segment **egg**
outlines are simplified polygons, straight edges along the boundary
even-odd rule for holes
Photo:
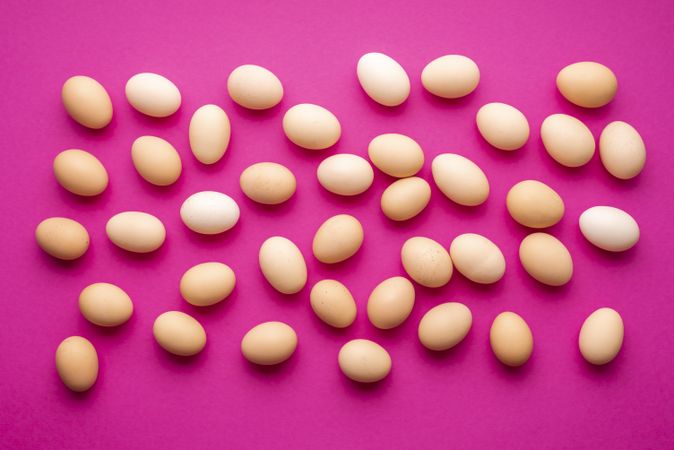
[[[287,238],[279,236],[273,236],[264,241],[259,250],[259,264],[265,278],[275,290],[285,294],[293,294],[299,292],[305,285],[307,281],[307,267],[303,255],[297,246]]]
[[[315,314],[325,323],[336,328],[344,328],[350,326],[355,320],[357,313],[357,309],[355,301],[351,293],[346,286],[338,281],[329,279],[325,279],[318,282],[311,288],[310,299],[311,306]]]
[[[514,107],[510,105],[502,103],[489,103],[480,108],[476,116],[476,121],[479,132],[486,141],[495,148],[508,151],[515,150],[523,147],[529,138],[530,130],[528,122],[524,114]]]
[[[251,362],[260,365],[275,365],[283,362],[290,358],[295,351],[297,346],[298,340],[297,336],[293,328],[285,323],[276,321],[270,321],[258,325],[254,327],[245,334],[241,342],[241,350],[245,358]]]
[[[524,238],[519,247],[519,258],[524,268],[529,275],[541,283],[551,286],[560,286],[569,282],[573,273],[573,263],[571,255],[563,243],[553,236],[546,233],[539,232],[531,234]]]
[[[521,316],[513,312],[501,312],[494,320],[490,329],[490,343],[493,353],[501,363],[511,367],[517,367],[526,363],[529,359],[533,350],[533,335],[528,325]]]
[[[430,309],[422,318],[418,327],[418,337],[423,346],[430,350],[439,351],[447,350],[459,344],[466,336],[470,330],[472,325],[472,315],[470,309],[462,303],[454,302],[448,302],[436,306]]]
[[[119,247],[125,250],[136,253],[148,253],[157,250],[164,242],[166,235],[166,231],[162,222],[156,217],[147,213],[135,211],[125,211],[117,214],[108,220],[106,227],[106,234],[113,243]]]
[[[236,284],[236,277],[234,272],[228,265],[218,262],[205,262],[194,266],[187,270],[182,276],[180,280],[180,292],[183,298],[189,303],[195,306],[209,306],[220,302],[227,298],[232,292]]]
[[[369,53],[362,56],[359,60],[357,66],[357,75],[360,85],[369,97],[376,102],[382,105],[391,107],[400,105],[408,98],[410,91],[410,81],[408,75],[399,63],[387,55],[380,53]]]
[[[140,73],[131,77],[127,82],[125,88],[125,94],[128,101],[134,109],[146,115],[153,117],[161,118],[169,116],[175,113],[181,105],[181,94],[175,84],[166,78],[160,75],[152,73]]]
[[[571,64],[563,68],[558,74],[556,78],[556,84],[561,94],[570,102],[578,106],[589,108],[597,108],[605,105],[612,101],[615,96],[617,89],[617,80],[615,74],[607,67],[597,62],[585,61]]]
[[[126,292],[114,284],[100,282],[89,285],[82,290],[79,296],[78,302],[80,311],[85,318],[90,322],[97,325],[105,327],[113,327],[118,326],[128,321],[133,312],[133,304],[131,299]]]
[[[247,168],[241,173],[240,180],[240,186],[245,195],[252,200],[258,203],[269,205],[276,205],[284,202],[291,198],[296,190],[296,179],[293,173],[283,165],[272,162],[261,162],[252,165]]]
[[[403,221],[408,220],[416,216],[423,211],[430,201],[431,191],[429,184],[423,179],[418,177],[401,178],[394,182],[386,188],[382,195],[380,204],[383,212],[389,219],[396,221]]]
[[[167,186],[175,183],[181,174],[182,170],[182,165],[180,157],[175,148],[167,141],[161,138],[153,136],[142,136],[133,141],[131,153],[134,166],[143,179],[154,185],[161,186]]]
[[[323,160],[318,167],[317,172],[317,177],[320,184],[327,190],[338,195],[349,196],[357,195],[367,190],[372,184],[374,177],[374,172],[368,161],[358,155],[350,154],[336,154]]]
[[[432,166],[432,173],[434,181],[442,193],[448,198],[458,204],[465,206],[476,206],[485,202],[489,194],[490,190],[488,179],[480,167],[466,157],[456,154],[445,153],[437,156],[433,159]]]
[[[446,55],[435,59],[426,65],[422,72],[421,77],[422,84],[427,91],[439,97],[450,99],[454,99],[466,96],[475,90],[480,80],[480,72],[476,63],[471,59],[462,55]]]
[[[229,119],[224,110],[216,105],[208,104],[202,106],[195,111],[190,121],[189,128],[189,141],[192,152],[198,161],[206,165],[214,164],[222,158],[228,147],[231,136],[231,127]]]
[[[239,219],[240,211],[236,202],[229,196],[223,193],[212,191],[203,191],[191,195],[184,201],[180,209],[180,215],[182,220],[187,227],[193,231],[202,234],[212,235],[221,233],[230,229],[235,226]]]
[[[623,210],[609,206],[595,206],[584,211],[579,218],[579,224],[581,232],[588,241],[601,249],[613,252],[620,252],[625,251],[633,247],[638,241],[640,237],[640,230],[638,224],[633,217]]]
[[[338,365],[345,376],[354,381],[364,383],[370,383],[377,382],[385,378],[390,372],[392,364],[390,355],[383,347],[372,341],[364,339],[355,339],[348,342],[341,347],[338,356]]]
[[[578,167],[587,164],[591,159],[595,152],[595,141],[592,133],[586,125],[576,118],[565,114],[554,114],[547,117],[542,123],[540,133],[545,148],[549,155],[560,164],[569,167]]]
[[[97,81],[91,77],[78,75],[71,77],[64,83],[61,93],[62,101],[67,112],[71,118],[80,124],[88,128],[95,129],[100,129],[105,127],[111,122],[113,114],[113,106],[109,95],[105,88]]]
[[[282,99],[284,92],[282,84],[276,75],[266,68],[257,65],[245,64],[234,69],[229,76],[227,82],[227,89],[230,96],[234,102],[243,107],[254,110],[262,110],[271,108],[277,105]]]
[[[54,174],[59,184],[68,191],[74,194],[84,196],[95,196],[100,194],[106,189],[109,180],[107,171],[101,162],[92,154],[82,150],[74,149],[71,149],[60,152],[55,158],[53,162],[53,168]]]
[[[283,129],[288,139],[296,145],[303,148],[313,150],[318,150],[325,149],[334,145],[339,139],[341,135],[341,126],[337,118],[333,113],[320,106],[312,104],[299,104],[290,108],[285,114],[283,118]]]
[[[496,244],[487,238],[481,235],[473,233],[468,233],[457,236],[453,241],[450,246],[449,252],[454,268],[465,277],[474,282],[482,284],[491,284],[497,282],[503,277],[506,267],[506,262],[503,254]]]
[[[617,356],[621,349],[624,337],[624,326],[623,321],[619,313],[613,309],[606,307],[595,310],[585,321],[581,328],[578,340],[580,351],[585,360],[594,365],[603,365],[609,363]]]
[[[414,140],[406,135],[395,133],[386,133],[377,136],[371,140],[368,146],[368,155],[373,164],[380,170],[388,175],[398,178],[403,178],[412,176],[418,173],[421,169],[424,163],[424,152],[418,143]]]
[[[79,336],[72,336],[63,340],[57,348],[55,355],[55,363],[58,374],[63,383],[70,389],[76,392],[83,392],[89,390],[95,383],[97,379],[99,370],[99,365],[98,356],[96,350],[90,341],[83,337]]]
[[[167,311],[158,316],[154,322],[153,329],[153,333],[157,342],[164,350],[175,355],[182,356],[192,356],[201,352],[206,344],[207,337],[203,326],[193,317],[185,313],[178,311]]]
[[[380,329],[391,329],[397,327],[407,319],[411,312],[415,302],[415,291],[411,282],[405,278],[400,276],[396,276],[387,279],[378,284],[371,293],[368,299],[367,306],[367,314],[370,321],[374,326]]]
[[[600,136],[599,145],[599,152],[602,163],[608,172],[615,177],[624,180],[630,179],[636,177],[642,170],[645,164],[646,158],[646,154],[645,145],[638,131],[628,123],[620,121],[615,121],[608,124],[603,130]]]
[[[524,226],[537,229],[551,227],[560,221],[564,214],[565,208],[562,198],[551,188],[542,182],[535,180],[524,180],[514,185],[509,191],[506,198],[506,206],[511,216],[515,221]]]
[[[90,241],[89,234],[84,226],[72,219],[60,217],[51,217],[40,222],[35,231],[36,240],[41,249],[50,255],[58,259],[65,260],[74,260],[80,257],[87,251]]]
[[[433,288],[441,287],[448,283],[451,277],[453,270],[453,266],[449,254],[445,248],[437,242],[429,238],[416,236],[409,239],[403,244],[401,251],[401,258],[403,267],[409,276],[420,285]]]
[[[364,237],[362,225],[355,217],[347,214],[340,214],[327,219],[318,229],[313,240],[313,252],[315,257],[320,261],[324,263],[331,264],[343,261],[354,255],[361,247]]]

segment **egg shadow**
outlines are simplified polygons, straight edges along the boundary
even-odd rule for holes
[[[463,97],[452,99],[440,97],[433,94],[428,91],[421,84],[418,90],[422,91],[422,97],[427,104],[436,109],[446,111],[452,111],[474,108],[475,100],[476,96],[474,91]],[[479,89],[479,85],[477,89]]]
[[[161,367],[166,370],[177,373],[194,373],[201,369],[206,362],[210,346],[208,341],[203,350],[198,354],[190,356],[181,356],[170,353],[164,349],[153,339],[153,347],[156,359]]]
[[[474,339],[474,333],[469,331],[465,338],[459,343],[450,349],[439,351],[430,350],[422,345],[421,342],[417,342],[415,347],[419,356],[423,363],[430,366],[434,366],[438,368],[443,368],[456,366],[466,361],[474,347],[473,345]]]

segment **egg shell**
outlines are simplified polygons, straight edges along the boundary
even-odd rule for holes
[[[371,140],[368,146],[368,155],[373,164],[380,170],[388,175],[398,178],[403,178],[412,176],[420,171],[424,163],[424,152],[418,143],[414,140],[406,135],[395,133],[386,133],[377,136]]]
[[[383,212],[389,219],[396,221],[403,221],[408,220],[416,216],[423,211],[430,201],[431,191],[429,184],[423,179],[418,177],[410,177],[398,180],[394,182],[386,188],[382,195],[380,204]]]
[[[298,339],[296,334],[292,327],[285,323],[276,321],[270,321],[258,325],[254,327],[245,334],[241,342],[241,350],[245,358],[251,362],[260,365],[275,365],[283,362],[290,358],[295,351],[298,343]]]
[[[82,290],[79,296],[78,302],[80,311],[85,318],[90,322],[97,325],[105,327],[113,327],[118,326],[128,321],[133,312],[133,304],[131,299],[126,292],[114,284],[100,282],[89,285]]]
[[[153,73],[140,73],[131,77],[127,82],[125,88],[126,98],[133,108],[146,115],[153,117],[161,118],[169,116],[175,113],[181,105],[181,96],[180,92],[175,84],[163,76]]]
[[[278,291],[285,294],[293,294],[299,292],[305,285],[307,281],[307,267],[303,255],[297,246],[287,238],[279,236],[273,236],[264,241],[259,250],[259,264],[264,276],[271,285]]]
[[[107,171],[101,162],[92,154],[82,150],[76,149],[70,149],[61,152],[56,156],[53,162],[53,170],[58,183],[65,189],[74,194],[84,196],[95,196],[100,194],[106,189],[109,180]]]
[[[592,158],[595,152],[595,141],[592,133],[586,125],[575,117],[564,114],[554,114],[547,117],[542,123],[540,132],[543,143],[546,150],[551,157],[559,163],[567,167],[579,167],[588,163]]]
[[[229,296],[235,287],[236,283],[236,277],[234,272],[228,265],[218,262],[205,262],[194,266],[187,270],[180,279],[180,292],[183,298],[189,303],[195,306],[209,306],[221,302]]]
[[[162,222],[156,217],[147,213],[135,211],[125,211],[117,214],[108,220],[106,227],[106,233],[111,241],[119,247],[125,250],[136,253],[148,253],[157,250],[164,242],[166,235],[166,231]]]
[[[530,131],[528,121],[522,112],[510,105],[502,103],[490,103],[481,107],[478,111],[476,118],[477,126],[481,135],[489,144],[498,149],[509,151],[518,149],[524,146],[529,137]]]
[[[158,316],[154,322],[153,329],[153,333],[157,342],[164,350],[175,355],[182,356],[192,356],[201,352],[206,344],[207,338],[204,328],[196,319],[185,313],[178,311],[167,311]]]
[[[540,232],[531,234],[524,238],[519,247],[519,258],[524,268],[529,275],[541,283],[551,286],[560,286],[569,282],[573,273],[573,263],[572,258],[569,252],[562,242],[550,234]]]
[[[318,167],[317,172],[317,177],[320,184],[327,190],[338,195],[349,196],[357,195],[366,191],[372,184],[374,177],[374,173],[372,168],[368,161],[358,155],[350,154],[336,154],[323,160]]]
[[[329,279],[325,279],[318,282],[313,286],[310,295],[310,300],[311,306],[315,314],[325,323],[336,328],[344,328],[350,326],[355,320],[357,313],[357,309],[355,301],[351,293],[346,286],[338,281]]]
[[[454,268],[471,281],[482,284],[491,284],[497,282],[503,277],[506,267],[506,262],[503,254],[496,244],[487,238],[481,235],[473,233],[468,233],[457,236],[451,243],[449,252]]]
[[[603,365],[608,363],[615,359],[622,347],[624,336],[624,326],[623,321],[619,313],[613,309],[606,307],[596,310],[586,318],[580,330],[578,342],[580,351],[585,360],[594,365]]]
[[[175,148],[167,141],[161,138],[153,136],[142,136],[133,141],[131,153],[134,166],[143,179],[154,185],[161,186],[167,186],[175,183],[181,174],[182,170],[182,163],[179,155]]]
[[[283,165],[272,162],[261,162],[252,165],[247,168],[241,173],[240,180],[240,186],[245,195],[252,200],[258,203],[269,205],[276,205],[284,202],[291,198],[296,190],[296,179],[293,173]]]
[[[324,263],[331,264],[343,261],[354,255],[361,247],[364,237],[362,225],[357,218],[347,214],[340,214],[327,219],[318,229],[313,240],[313,252],[315,257],[320,261]]]
[[[383,347],[372,341],[364,339],[355,339],[348,342],[341,347],[338,356],[338,365],[345,376],[354,381],[364,383],[372,383],[377,382],[385,378],[390,372],[392,364],[390,355]]]
[[[262,110],[271,108],[277,105],[282,99],[284,94],[284,90],[281,82],[276,75],[266,68],[257,65],[245,64],[234,69],[230,74],[227,81],[227,89],[230,96],[234,102],[243,107],[254,110]]]
[[[230,121],[225,111],[217,105],[211,104],[207,104],[202,106],[195,111],[190,121],[189,128],[189,141],[192,152],[198,161],[206,165],[214,164],[220,160],[227,150],[231,136],[231,126]]]
[[[565,207],[562,198],[551,188],[547,185],[537,180],[524,180],[514,185],[509,191],[506,198],[506,206],[512,218],[517,222],[524,226],[537,229],[551,227],[560,221],[564,215]]]
[[[614,252],[620,252],[625,251],[633,247],[638,241],[640,237],[640,230],[638,224],[634,218],[626,212],[620,209],[609,206],[596,206],[588,209],[582,213],[579,219],[579,223],[580,229],[585,238],[594,245],[604,250]]]
[[[91,342],[85,338],[80,336],[72,336],[63,340],[57,348],[55,355],[55,363],[58,374],[63,383],[71,390],[77,392],[83,392],[89,390],[95,383],[97,379],[99,370],[99,365],[98,356],[96,350]]]
[[[466,157],[456,154],[445,153],[435,157],[432,162],[432,172],[434,181],[442,193],[448,198],[458,204],[465,206],[476,206],[485,202],[488,197],[490,190],[488,179],[480,167]]]
[[[373,290],[368,299],[367,306],[367,314],[370,321],[374,326],[380,329],[389,329],[397,327],[407,319],[413,308],[415,301],[415,292],[414,287],[410,281],[403,277],[399,276],[395,276],[387,279],[378,284]]]
[[[202,191],[191,195],[184,201],[180,209],[180,215],[183,222],[188,228],[197,233],[210,235],[222,233],[234,227],[238,221],[240,216],[240,210],[237,203],[229,196],[223,193],[212,191]]]
[[[36,240],[39,246],[48,254],[58,259],[65,260],[74,260],[80,257],[87,251],[90,241],[89,234],[84,226],[72,219],[60,217],[53,217],[44,220],[38,224],[35,233]]]
[[[285,114],[283,118],[283,128],[288,139],[296,145],[303,148],[313,150],[319,150],[328,148],[335,144],[339,139],[341,135],[341,126],[336,116],[325,108],[314,104],[299,104],[290,108]]]
[[[645,164],[646,158],[646,151],[644,142],[636,129],[626,122],[619,121],[615,121],[608,124],[603,130],[600,136],[599,145],[599,152],[602,163],[608,172],[615,177],[621,179],[625,180],[633,178],[641,172]]]
[[[399,63],[387,55],[380,53],[369,53],[362,56],[359,60],[357,66],[357,76],[361,86],[368,96],[376,102],[382,105],[391,107],[400,105],[408,98],[410,91],[410,81],[408,75]]]
[[[439,351],[447,350],[457,345],[465,338],[472,326],[472,315],[470,309],[462,303],[452,302],[448,302],[436,306],[430,309],[422,318],[418,327],[418,337],[423,346],[430,350]]]
[[[511,367],[517,367],[526,363],[529,359],[533,350],[533,336],[531,330],[528,325],[521,316],[513,312],[502,312],[493,321],[490,331],[490,343],[493,353],[501,363]]]
[[[618,85],[615,74],[607,67],[597,62],[585,61],[571,64],[563,68],[558,74],[556,78],[556,84],[560,92],[567,100],[576,105],[587,108],[597,108],[605,105],[612,101],[615,96]]]
[[[451,277],[453,270],[453,266],[449,254],[445,248],[437,242],[429,238],[416,236],[409,239],[403,244],[401,251],[401,258],[403,267],[409,276],[420,285],[433,288],[441,287],[448,283]]]
[[[427,91],[439,97],[450,99],[454,99],[466,96],[475,90],[480,80],[480,72],[476,63],[471,59],[462,55],[445,55],[435,59],[426,65],[422,72],[421,77],[422,84]]]
[[[96,80],[87,76],[78,75],[72,77],[67,80],[62,87],[61,96],[65,108],[70,117],[78,123],[88,128],[95,129],[100,129],[105,127],[111,122],[113,114],[113,106],[109,95],[105,88]]]

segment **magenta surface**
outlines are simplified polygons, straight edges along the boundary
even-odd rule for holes
[[[674,444],[674,337],[672,196],[674,184],[672,57],[674,9],[669,1],[531,2],[330,2],[61,2],[4,0],[0,6],[2,182],[2,323],[0,327],[0,448],[337,448],[671,448]],[[431,204],[418,218],[399,225],[384,218],[378,198],[391,179],[377,171],[372,189],[350,200],[327,193],[316,181],[315,168],[328,155],[345,152],[366,156],[368,140],[383,132],[401,132],[416,138],[427,154],[421,175],[431,181],[430,162],[437,153],[457,152],[477,162],[489,176],[492,192],[485,205],[470,210],[450,203],[434,185]],[[508,260],[505,279],[491,287],[479,287],[457,274],[444,289],[417,288],[417,302],[409,320],[400,328],[383,333],[368,323],[364,308],[371,289],[384,278],[403,273],[398,251],[411,235],[429,236],[446,246],[462,232],[481,232],[500,246]],[[505,194],[515,182],[529,178],[541,179],[559,192],[566,202],[566,217],[550,231],[569,247],[575,262],[574,280],[561,289],[546,288],[529,278],[518,262],[517,247],[528,231],[507,216]],[[544,117],[560,111],[583,119],[597,138],[606,123],[620,119],[635,125],[647,144],[648,160],[643,174],[628,183],[613,179],[602,167],[597,154],[583,169],[563,169],[545,153],[538,131]],[[553,83],[557,72],[568,63],[589,59],[603,62],[616,72],[620,88],[612,104],[593,112],[575,107],[560,97]],[[403,65],[412,80],[411,98],[402,106],[391,110],[375,104],[360,90],[354,70],[358,57],[373,50],[389,54]],[[632,213],[642,228],[641,242],[625,254],[610,254],[592,247],[580,234],[576,219],[585,208],[606,203]],[[256,262],[260,242],[276,233],[295,240],[309,262],[309,285],[297,295],[281,296],[266,283]],[[281,121],[284,110],[299,102],[313,102],[329,108],[341,121],[344,136],[334,148],[313,152],[294,147],[283,135]],[[113,122],[100,133],[85,129],[68,118],[59,99],[62,82],[74,74],[92,75],[109,90],[115,109]],[[612,364],[598,369],[583,362],[576,345],[579,329],[587,314],[604,305],[620,311],[627,329],[623,351]],[[419,73],[428,61],[447,53],[467,54],[478,63],[483,77],[476,92],[460,101],[441,101],[422,90]],[[444,301],[463,301],[474,313],[474,326],[463,344],[447,353],[431,354],[418,343],[416,327],[424,311]],[[110,188],[99,198],[83,201],[60,188],[50,170],[53,156],[67,148],[83,148],[98,156],[110,172]],[[239,225],[219,237],[202,237],[191,232],[180,222],[179,206],[187,196],[202,189],[229,193],[242,207]],[[271,111],[253,113],[236,106],[227,96],[225,79],[234,66],[252,62],[272,69],[285,84],[284,101]],[[158,216],[167,226],[168,240],[157,253],[138,257],[114,248],[103,232],[106,219],[123,210],[142,210]],[[239,353],[240,338],[252,326],[266,320],[284,320],[297,330],[300,346],[290,361],[274,369],[253,368]],[[532,128],[531,140],[519,151],[507,153],[490,148],[479,136],[473,119],[478,108],[491,100],[509,103],[524,111]],[[190,153],[187,135],[190,114],[207,102],[224,107],[232,122],[232,141],[224,159],[212,167],[201,166]],[[181,299],[177,282],[187,267],[209,260],[224,261],[235,270],[239,284],[227,302],[211,308],[195,309]],[[164,74],[181,88],[184,103],[176,115],[162,121],[145,117],[131,109],[123,95],[125,80],[142,70]],[[52,358],[59,341],[72,334],[88,337],[100,353],[100,378],[90,393],[74,396],[59,381]],[[362,220],[366,237],[361,251],[350,260],[332,267],[318,263],[311,254],[312,235],[322,221],[337,213],[350,213]],[[148,185],[134,170],[130,156],[131,141],[146,133],[172,141],[183,159],[184,173],[176,185],[163,189]],[[246,166],[266,159],[287,165],[298,177],[298,192],[287,204],[274,208],[258,206],[243,196],[237,180]],[[113,282],[127,291],[135,302],[134,317],[118,330],[103,330],[86,322],[77,310],[77,297],[83,286],[96,281]],[[532,360],[519,370],[507,370],[494,359],[487,341],[492,318],[507,309],[525,317],[536,339]],[[348,339],[369,337],[386,347],[394,360],[391,375],[377,386],[359,386],[346,379],[337,368],[337,351]],[[203,353],[189,360],[171,357],[154,343],[151,330],[154,317],[170,309],[193,314],[207,329],[208,343]],[[75,263],[60,263],[40,251],[33,238],[34,226],[49,216],[67,216],[84,223],[91,235],[91,250]],[[333,331],[314,316],[307,301],[311,285],[326,276],[344,281],[356,297],[360,313],[352,328]]]

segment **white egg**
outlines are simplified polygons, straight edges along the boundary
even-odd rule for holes
[[[588,241],[600,248],[608,251],[617,252],[625,251],[632,247],[638,242],[640,235],[639,226],[633,217],[623,210],[614,207],[606,206],[595,206],[584,211],[579,218],[579,225],[582,233]]]
[[[338,195],[351,196],[359,194],[365,191],[371,186],[374,176],[373,170],[369,162],[360,156],[352,154],[337,154],[327,158],[321,162],[317,170],[317,177],[321,185],[327,190]]]
[[[400,105],[408,98],[410,91],[410,81],[408,75],[399,63],[387,55],[380,53],[369,53],[362,56],[359,60],[357,66],[357,76],[362,87],[369,97],[379,104],[390,107]]]
[[[139,73],[130,78],[127,83],[125,88],[125,92],[128,102],[138,111],[151,117],[166,117],[171,115],[177,111],[181,104],[181,96],[180,92],[175,84],[166,78],[160,75],[152,73]]]
[[[187,198],[183,203],[180,210],[180,214],[183,221],[187,227],[196,232],[202,234],[217,234],[228,230],[236,224],[240,215],[240,211],[237,204],[232,198],[225,194],[219,192],[209,191],[203,191],[194,194]]]

